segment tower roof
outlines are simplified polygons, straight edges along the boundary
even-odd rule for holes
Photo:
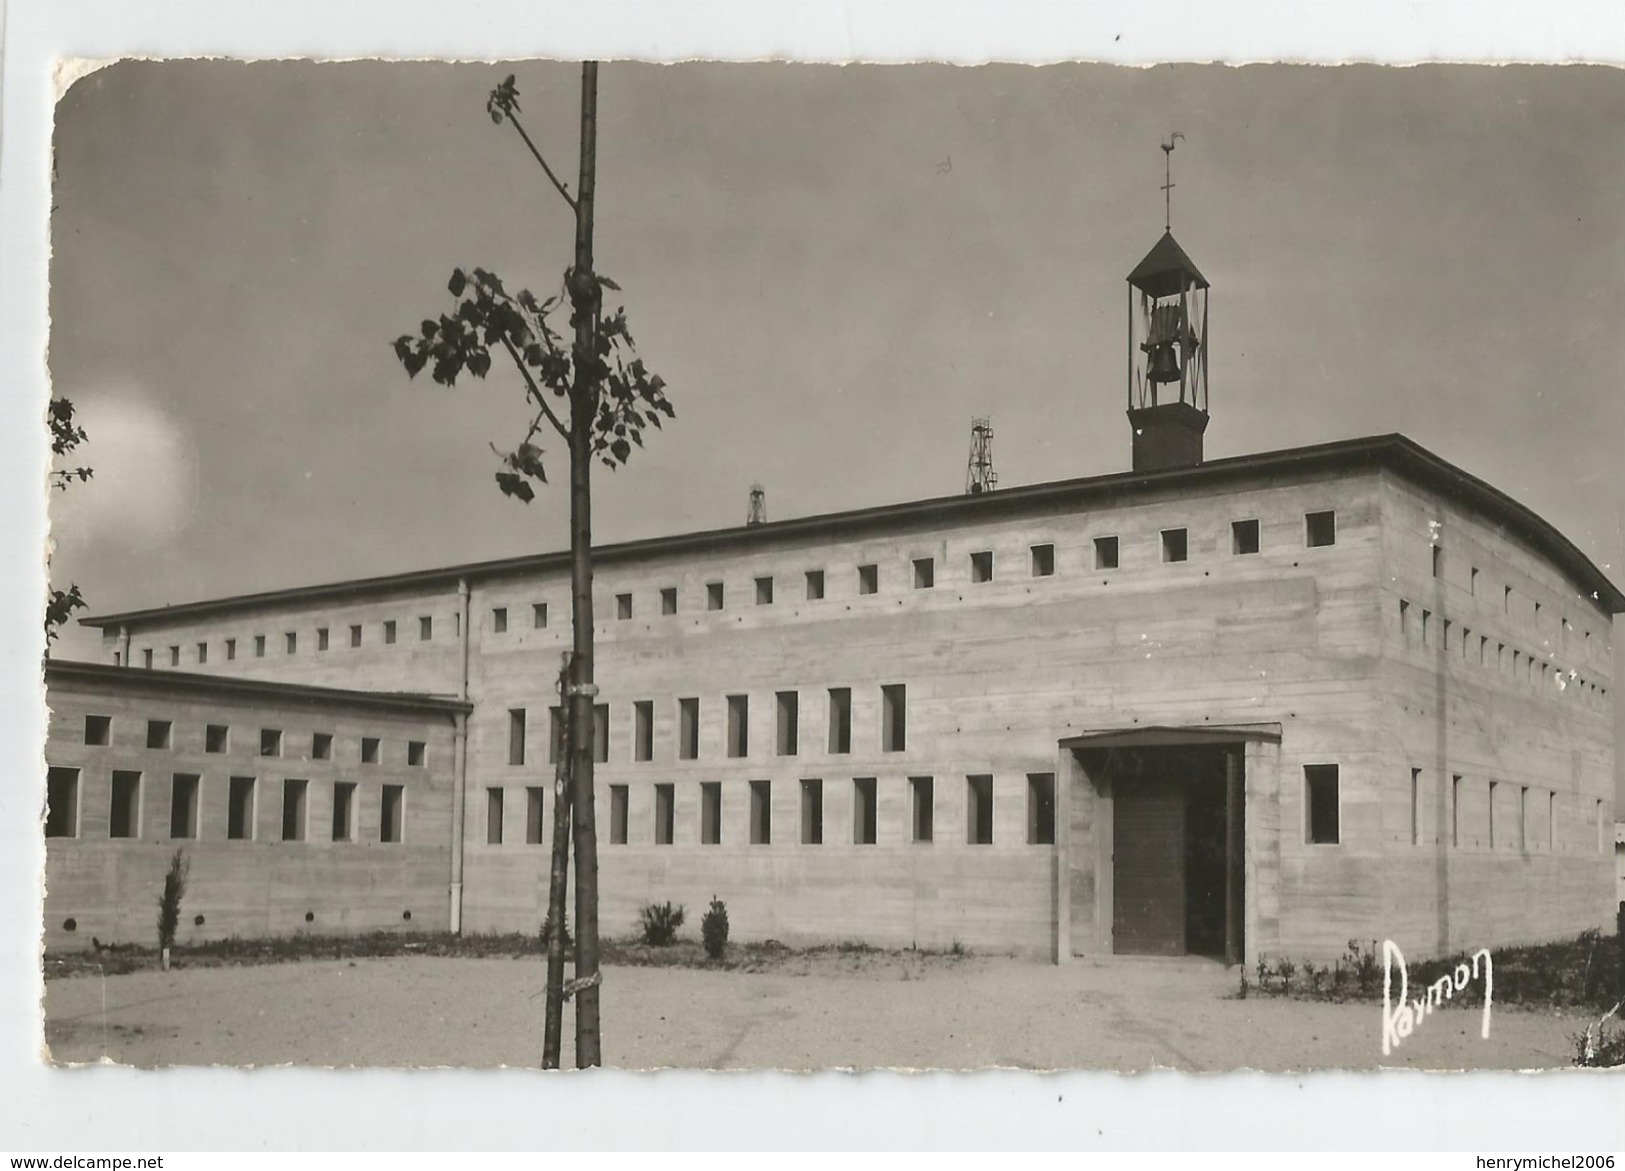
[[[1209,284],[1169,231],[1165,233],[1128,276],[1128,282],[1153,297],[1165,297],[1180,292],[1182,287],[1207,288]],[[1186,278],[1182,283],[1181,274]]]

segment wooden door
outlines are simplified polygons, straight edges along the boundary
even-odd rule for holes
[[[1154,775],[1141,776],[1113,787],[1113,952],[1119,954],[1183,955],[1186,950],[1184,851],[1185,794],[1176,779]]]

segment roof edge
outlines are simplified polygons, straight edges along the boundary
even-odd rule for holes
[[[264,696],[303,702],[324,702],[403,711],[429,711],[446,715],[468,715],[474,707],[470,701],[423,693],[365,691],[276,681],[122,666],[78,660],[45,659],[42,672],[48,689],[54,679],[208,693],[216,695],[249,697]]]
[[[1625,613],[1625,593],[1562,533],[1532,510],[1492,486],[1458,468],[1397,432],[1269,452],[1227,457],[1192,466],[1145,472],[1129,471],[1007,488],[976,496],[958,494],[750,525],[646,538],[594,547],[595,562],[625,561],[647,555],[678,554],[701,548],[747,546],[823,532],[871,528],[884,523],[926,521],[943,516],[995,516],[1070,499],[1151,491],[1178,482],[1200,482],[1319,465],[1391,463],[1414,478],[1448,489],[1494,519],[1510,520],[1515,530],[1592,592],[1615,614]],[[558,551],[230,596],[79,618],[79,625],[103,629],[303,600],[439,585],[451,592],[462,581],[569,567],[569,550]]]

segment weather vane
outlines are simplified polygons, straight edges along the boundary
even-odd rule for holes
[[[1171,155],[1177,141],[1186,138],[1181,132],[1176,131],[1171,133],[1167,141],[1161,144],[1161,148],[1165,155],[1165,183],[1162,188],[1165,194],[1165,231],[1171,231],[1171,191],[1175,185],[1171,182]]]

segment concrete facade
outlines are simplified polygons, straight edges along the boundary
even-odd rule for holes
[[[1391,436],[1161,471],[1110,476],[603,548],[595,559],[596,671],[609,728],[597,775],[603,930],[630,933],[643,903],[726,901],[736,938],[969,947],[1059,957],[1120,951],[1130,913],[1113,889],[1113,809],[1138,798],[1110,777],[1112,753],[1204,743],[1234,772],[1233,957],[1337,955],[1351,939],[1395,938],[1408,955],[1553,937],[1611,921],[1612,826],[1611,619],[1625,601],[1601,573],[1537,516],[1403,439]],[[555,676],[569,642],[568,561],[555,554],[101,618],[108,660],[225,678],[468,696],[469,703],[460,916],[463,930],[535,930],[545,901],[553,771],[549,740]],[[1313,841],[1307,777],[1331,784],[1333,841]],[[842,690],[850,694],[849,737],[838,726]],[[698,713],[689,754],[685,711]],[[1497,838],[1488,841],[1492,784]]]
[[[44,938],[48,948],[119,942],[155,943],[157,901],[173,853],[183,850],[191,868],[177,942],[223,937],[402,929],[445,930],[449,922],[455,733],[468,705],[426,697],[388,696],[53,661],[45,669],[51,715],[46,750],[49,798],[65,798],[47,815]]]

